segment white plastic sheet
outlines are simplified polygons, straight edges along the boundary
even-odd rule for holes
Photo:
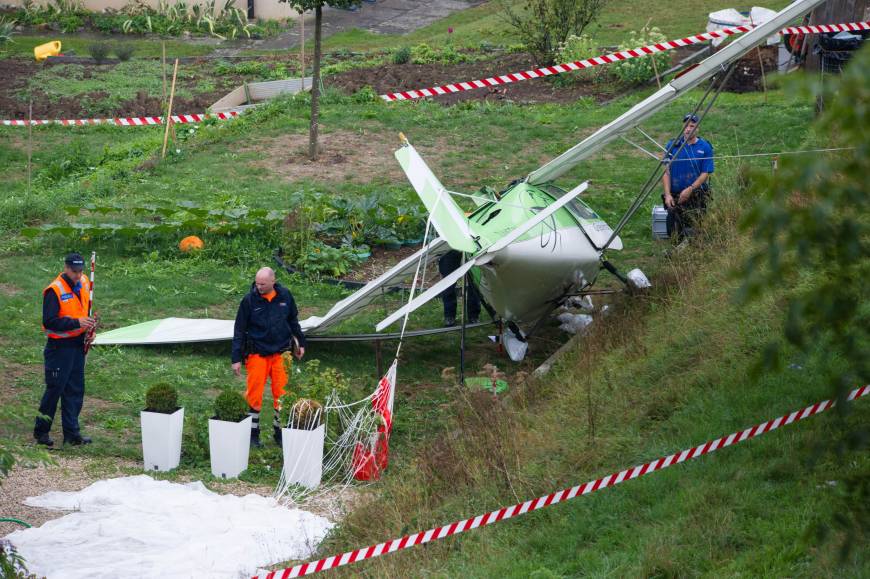
[[[141,578],[248,578],[265,566],[293,559],[307,559],[334,525],[327,519],[305,511],[279,506],[274,499],[252,494],[242,497],[212,493],[199,482],[181,484],[155,480],[145,475],[100,481],[78,492],[52,492],[25,500],[28,505],[74,512],[36,528],[17,531],[6,536],[26,559],[31,572],[50,579]]]

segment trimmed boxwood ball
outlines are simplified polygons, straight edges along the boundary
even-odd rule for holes
[[[226,389],[221,392],[215,400],[215,419],[230,422],[239,422],[247,416],[248,406],[247,402],[241,394],[234,390]]]
[[[178,408],[178,397],[177,390],[173,385],[166,383],[159,383],[150,387],[147,391],[145,397],[146,407],[146,411],[167,414],[173,414]]]

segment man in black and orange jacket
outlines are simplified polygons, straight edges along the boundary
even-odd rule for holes
[[[40,403],[39,414],[35,422],[34,437],[39,445],[52,446],[53,442],[49,434],[60,400],[64,444],[79,445],[91,443],[91,439],[81,435],[78,418],[82,408],[85,388],[84,375],[85,356],[84,345],[86,334],[95,322],[88,314],[90,301],[90,286],[88,278],[83,275],[84,261],[79,253],[70,253],[65,259],[63,272],[43,291],[43,330],[47,337],[44,355],[46,388]]]
[[[251,446],[261,447],[259,420],[266,380],[270,378],[274,407],[273,432],[275,443],[281,444],[281,426],[278,418],[279,402],[288,380],[281,353],[292,350],[300,360],[305,352],[305,338],[298,321],[298,310],[290,290],[276,283],[275,272],[266,266],[258,271],[250,292],[241,300],[235,322],[231,358],[232,369],[237,376],[241,376],[241,364],[244,359],[247,372],[246,400],[249,406],[249,413],[252,417]]]

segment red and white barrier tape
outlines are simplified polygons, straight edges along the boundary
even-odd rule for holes
[[[379,95],[384,100],[390,102],[447,94],[538,78],[644,56],[717,38],[721,38],[750,31],[754,26],[736,26],[699,34],[688,37],[603,55],[583,60],[566,63],[479,80],[475,80],[427,88]],[[18,120],[0,120],[0,125],[9,126],[47,125],[55,124],[65,126],[107,125],[124,126],[143,126],[163,124],[163,118],[158,116],[92,119]],[[870,20],[852,23],[791,27],[780,30],[779,34],[805,34],[870,30]],[[180,124],[201,122],[207,118],[226,119],[237,117],[240,112],[232,111],[227,113],[172,115],[173,122]]]
[[[308,575],[409,548],[521,515],[625,482],[747,440],[828,410],[836,404],[830,400],[826,400],[808,407],[729,435],[638,466],[544,496],[460,521],[386,542],[265,574],[264,579],[286,579]],[[852,401],[870,394],[870,384],[849,393],[847,400]],[[258,575],[251,579],[260,579]]]
[[[143,117],[104,118],[84,119],[26,120],[1,120],[0,124],[7,126],[49,125],[54,124],[66,126],[109,125],[122,126],[138,126],[163,125],[163,116],[147,116]],[[239,111],[229,111],[231,112],[172,115],[172,121],[176,124],[198,123],[211,118],[222,120],[234,118],[239,115]]]
[[[380,95],[382,99],[389,102],[436,96],[526,80],[592,67],[647,55],[694,44],[717,38],[721,38],[750,31],[755,26],[736,26],[699,34],[688,37],[603,55],[587,59],[494,77],[414,90],[391,93]],[[870,30],[870,20],[852,23],[793,27],[780,30],[778,34],[820,33]]]

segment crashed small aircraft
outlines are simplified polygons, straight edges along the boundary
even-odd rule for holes
[[[361,310],[381,295],[384,288],[395,285],[451,249],[464,253],[465,263],[375,326],[378,333],[432,300],[474,268],[478,271],[479,293],[506,325],[502,336],[512,360],[518,361],[526,354],[526,339],[552,311],[571,297],[581,295],[592,287],[603,268],[613,273],[625,283],[630,283],[606,258],[607,249],[622,249],[619,233],[657,185],[669,157],[664,155],[632,204],[613,229],[577,196],[589,187],[586,181],[566,192],[552,182],[615,139],[621,137],[680,96],[709,79],[713,79],[693,111],[703,120],[726,81],[734,62],[789,23],[811,11],[824,0],[798,0],[669,83],[561,155],[511,185],[499,196],[490,195],[468,218],[404,136],[396,158],[427,209],[438,237],[425,244],[420,250],[333,307],[323,317],[312,317],[300,322],[307,335],[322,335],[330,328]],[[142,340],[143,332],[134,330],[156,321],[97,335],[96,344],[189,342],[232,338],[232,321],[225,321],[219,330],[214,325],[201,332],[192,329],[199,321],[173,318],[173,329],[164,333],[162,341]],[[124,341],[124,335],[139,334],[136,342]],[[644,282],[643,274],[631,276]]]

